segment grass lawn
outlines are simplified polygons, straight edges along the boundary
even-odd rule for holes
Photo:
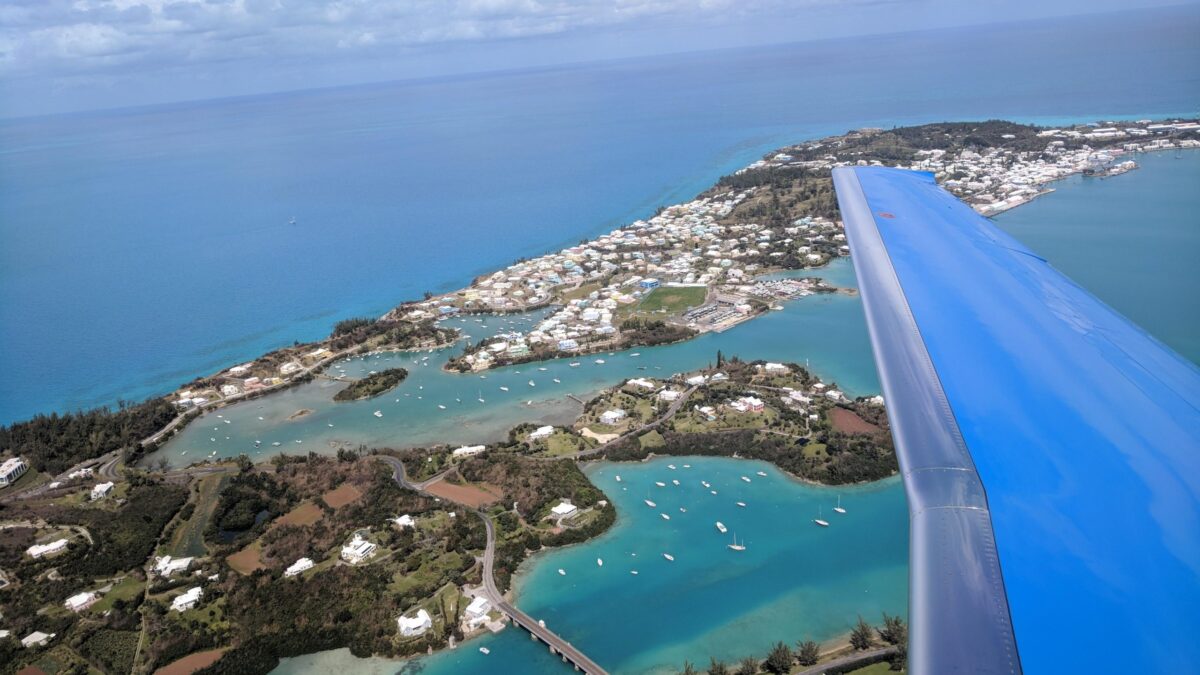
[[[191,517],[175,530],[165,549],[165,554],[175,557],[204,556],[208,551],[203,538],[204,531],[216,507],[222,485],[228,478],[222,474],[208,475],[200,480],[197,494],[194,499],[195,508]]]
[[[598,291],[601,287],[599,283],[587,283],[589,284],[584,284],[578,288],[562,294],[562,297],[566,302],[574,299],[581,299],[587,297],[591,292]]]
[[[114,602],[119,599],[128,601],[135,597],[144,587],[144,583],[131,575],[125,577],[119,582],[115,584],[109,592],[103,594],[99,600],[87,611],[100,614],[112,609]]]
[[[425,560],[417,569],[407,573],[397,573],[387,588],[390,592],[401,595],[414,589],[425,587],[440,581],[452,570],[459,570],[464,562],[462,556],[456,552],[442,553],[435,558]]]
[[[655,429],[648,432],[642,435],[638,438],[640,444],[643,449],[652,449],[662,447],[666,445],[664,437]]]
[[[545,449],[545,454],[551,456],[561,456],[587,449],[590,445],[587,440],[577,435],[559,430],[556,430],[553,434],[544,440]]]
[[[638,310],[644,312],[664,312],[668,314],[675,314],[703,304],[707,294],[707,287],[660,287],[653,290],[649,295],[645,296],[638,306]]]
[[[809,458],[821,456],[820,457],[827,456],[826,445],[822,443],[810,443],[804,446],[803,453],[804,457]]]
[[[880,662],[865,667],[851,671],[847,675],[897,675],[895,674],[904,675],[907,670],[893,671],[890,668],[890,664],[886,662]]]

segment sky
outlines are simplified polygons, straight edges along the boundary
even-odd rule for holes
[[[0,0],[0,117],[13,117],[532,67],[670,53],[1012,21],[1178,4],[1175,0],[332,0]]]

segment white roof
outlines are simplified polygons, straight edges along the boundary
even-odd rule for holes
[[[66,607],[73,610],[77,610],[92,602],[98,598],[95,592],[82,592],[68,598],[64,603]]]
[[[47,634],[40,631],[35,631],[21,640],[23,646],[27,648],[44,642],[54,637],[55,633]]]
[[[61,550],[67,546],[68,540],[64,538],[45,544],[39,544],[29,547],[26,551],[27,554],[35,558],[44,555]]]
[[[312,560],[306,557],[301,557],[285,570],[285,576],[294,576],[299,574],[302,572],[312,568],[314,564]]]
[[[397,620],[398,626],[402,633],[406,634],[410,634],[422,632],[431,626],[432,622],[428,612],[424,609],[420,609],[414,617],[399,616]]]
[[[466,614],[477,616],[485,614],[490,608],[490,602],[484,596],[476,596],[469,604],[465,610]]]
[[[552,508],[552,513],[560,516],[572,513],[576,511],[577,507],[574,505],[564,501]]]
[[[477,454],[483,452],[487,447],[483,445],[475,445],[471,446],[463,446],[454,450],[452,453],[453,456],[464,456]]]
[[[0,475],[8,474],[10,472],[14,470],[19,466],[24,464],[23,460],[19,457],[14,457],[7,459],[2,463],[0,463]]]
[[[184,607],[195,604],[202,598],[203,592],[201,587],[197,586],[187,590],[182,594],[174,598],[172,602],[172,608],[179,610]]]

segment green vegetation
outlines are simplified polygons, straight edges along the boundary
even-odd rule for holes
[[[194,497],[180,513],[181,522],[174,530],[170,539],[165,548],[165,553],[174,557],[203,556],[208,551],[204,541],[204,534],[216,510],[223,485],[228,482],[229,476],[222,474],[213,474],[202,478],[196,484]]]
[[[129,630],[121,630],[100,629],[80,645],[80,652],[90,660],[103,668],[107,673],[127,673],[132,670],[134,663],[134,656],[139,637],[137,632]]]
[[[664,312],[668,314],[676,314],[704,303],[708,288],[700,286],[683,286],[681,287],[658,287],[644,297],[638,307],[639,311],[650,312]]]
[[[677,342],[691,338],[696,334],[695,330],[686,327],[668,323],[658,320],[635,318],[629,318],[619,325],[625,341],[625,346],[652,346]]]
[[[177,413],[173,405],[165,399],[157,398],[139,404],[119,403],[116,411],[103,407],[90,410],[63,414],[38,415],[30,420],[0,427],[0,446],[8,453],[24,457],[31,467],[48,474],[56,474],[82,461],[95,458],[113,451],[127,449],[140,450],[140,441],[156,432],[173,419]]]
[[[390,390],[407,378],[409,372],[404,368],[392,368],[375,373],[353,383],[338,392],[334,397],[334,401],[353,401],[367,399],[380,395]]]

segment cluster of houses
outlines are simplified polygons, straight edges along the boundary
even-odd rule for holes
[[[282,384],[291,377],[305,369],[305,364],[313,365],[333,355],[328,348],[320,347],[281,364],[277,367],[265,361],[244,363],[230,368],[219,375],[219,384],[200,390],[187,389],[176,392],[174,403],[182,411],[202,406],[211,401],[232,398]]]

